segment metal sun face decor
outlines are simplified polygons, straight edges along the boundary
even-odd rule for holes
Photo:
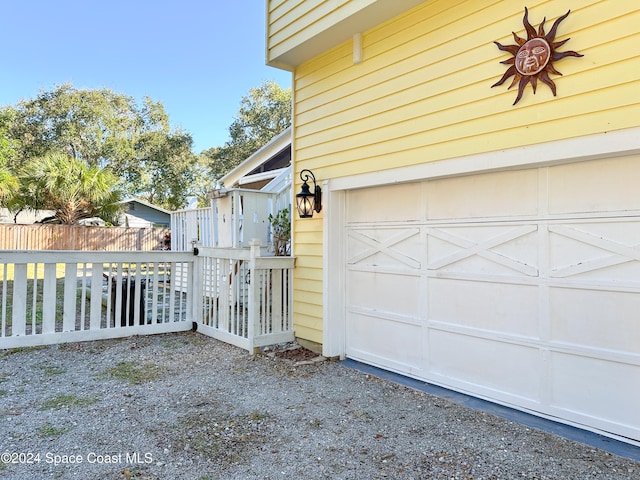
[[[526,85],[530,83],[535,95],[538,79],[549,86],[555,97],[556,95],[556,86],[549,76],[550,73],[558,75],[563,75],[554,68],[553,62],[558,61],[568,56],[579,57],[584,56],[574,51],[560,52],[556,50],[567,42],[569,38],[559,42],[554,42],[558,25],[569,15],[570,10],[555,21],[549,33],[545,35],[544,26],[546,16],[539,26],[537,32],[528,20],[528,11],[526,6],[523,21],[527,36],[526,40],[519,37],[516,33],[512,32],[516,45],[504,45],[494,42],[500,50],[509,52],[514,56],[500,63],[510,65],[500,80],[491,87],[502,85],[509,77],[514,77],[508,90],[518,82],[518,93],[513,105],[517,104],[522,97]]]

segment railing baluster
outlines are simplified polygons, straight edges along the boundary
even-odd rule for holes
[[[170,293],[169,304],[169,310],[168,314],[170,323],[176,321],[175,313],[176,295],[180,295],[180,289],[178,277],[178,264],[175,262],[171,264],[171,271],[170,278],[172,285],[172,289]],[[180,274],[182,272],[180,268]]]
[[[122,293],[122,311],[123,318],[121,318],[121,325],[126,326],[130,326],[132,313],[131,310],[131,300],[130,296],[131,292],[131,264],[127,264],[126,267],[123,264],[123,275],[121,284],[119,283],[118,286]],[[120,289],[120,285],[122,286]]]
[[[259,292],[258,315],[256,326],[256,333],[259,335],[263,335],[265,333],[266,327],[265,327],[268,321],[266,308],[268,300],[268,289],[266,281],[265,270],[257,270],[257,276],[259,280],[259,284],[258,288]]]
[[[38,307],[37,303],[38,283],[38,266],[40,266],[36,263],[33,264],[34,268],[34,277],[32,280],[32,301],[31,324],[31,334],[37,334],[37,317]]]
[[[162,308],[162,323],[168,322],[170,317],[172,321],[173,319],[169,315],[170,311],[168,308],[170,304],[171,298],[173,292],[170,288],[168,278],[170,279],[171,267],[172,263],[162,262],[162,297],[163,301]]]
[[[158,286],[159,270],[159,264],[160,263],[156,262],[152,264],[148,264],[147,268],[148,268],[147,272],[151,271],[153,268],[153,274],[151,277],[147,274],[147,291],[151,285],[151,291],[150,295],[151,301],[151,323],[158,323],[158,292],[159,284]]]
[[[250,272],[249,297],[248,295],[249,303],[248,333],[249,345],[249,350],[253,353],[254,347],[255,333],[260,331],[259,326],[260,316],[259,312],[260,302],[260,279],[257,267],[256,259],[260,256],[260,242],[256,240],[252,240],[250,244],[250,257],[249,266]]]
[[[282,286],[283,270],[278,269],[274,269],[271,271],[272,283],[272,300],[271,317],[272,323],[270,333],[279,333],[283,331],[282,324],[282,307],[284,298],[283,297],[284,292]]]
[[[134,294],[133,296],[134,300],[132,305],[130,300],[129,303],[129,307],[134,309],[131,313],[133,316],[133,325],[140,325],[144,323],[144,318],[141,318],[140,306],[142,297],[141,294],[142,284],[141,275],[142,277],[141,267],[140,263],[136,263],[134,271],[135,272],[133,278],[130,280],[133,282]],[[131,291],[129,290],[127,295],[131,295]]]
[[[54,333],[56,329],[55,322],[57,302],[56,293],[56,263],[46,263],[44,267],[43,294],[42,303],[42,333],[45,334]]]
[[[91,285],[89,321],[89,330],[96,330],[100,329],[101,323],[102,292],[103,270],[102,263],[94,262],[91,269]]]
[[[216,328],[220,328],[220,307],[219,303],[220,293],[219,283],[218,281],[220,277],[220,264],[221,260],[218,258],[212,258],[212,271],[210,279],[211,283],[212,293],[212,298],[213,322],[211,325]]]
[[[79,329],[82,331],[86,330],[85,322],[86,314],[86,305],[87,273],[87,264],[82,262],[80,270],[81,278],[80,310],[80,322]]]
[[[65,266],[64,291],[63,310],[63,319],[62,332],[70,332],[75,330],[77,301],[78,277],[78,264],[74,263],[66,263]]]
[[[26,321],[27,299],[27,263],[16,263],[14,266],[13,302],[12,313],[12,323],[11,328],[12,332],[12,336],[26,335]]]
[[[272,283],[273,279],[272,274],[273,269],[264,270],[265,283],[266,295],[265,308],[264,306],[265,314],[265,320],[262,333],[264,335],[272,332],[273,328],[273,303],[274,299],[273,292],[273,287]]]
[[[230,261],[231,260],[225,259],[221,261],[221,274],[218,278],[219,282],[219,308],[221,328],[228,333],[232,333],[229,315],[229,301],[230,293],[229,289]]]
[[[2,271],[2,295],[1,326],[0,337],[8,336],[7,335],[7,293],[8,295],[7,288],[8,264],[4,263]]]
[[[245,261],[242,278],[243,300],[244,306],[242,310],[242,323],[244,327],[243,332],[243,337],[248,338],[249,334],[249,330],[248,326],[249,322],[248,307],[249,303],[250,275],[250,265]]]
[[[106,328],[114,328],[116,323],[112,321],[113,312],[113,308],[112,295],[114,294],[112,278],[113,266],[115,265],[109,261],[107,271],[103,273],[103,275],[106,281],[106,305],[105,309],[106,323]]]
[[[124,326],[125,317],[122,316],[123,310],[123,291],[126,286],[124,285],[123,266],[122,262],[118,262],[116,270],[115,277],[111,277],[112,288],[115,288],[115,299],[113,311],[114,321],[115,328]]]
[[[185,291],[186,303],[186,307],[184,311],[183,321],[188,322],[192,322],[194,317],[192,313],[194,306],[194,278],[197,273],[194,268],[195,262],[193,261],[188,264],[184,263],[187,269],[187,286]]]

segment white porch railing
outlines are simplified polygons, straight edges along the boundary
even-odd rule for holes
[[[287,257],[259,257],[259,247],[243,250],[202,248],[198,257],[191,252],[156,252],[0,251],[0,349],[190,330],[195,326],[204,333],[252,351],[259,346],[293,340],[290,298],[292,259]]]
[[[193,270],[194,256],[186,252],[137,252],[19,251],[0,251],[0,284],[2,303],[0,314],[0,348],[7,348],[110,338],[187,330],[193,327],[193,275],[185,275],[186,287],[177,291],[173,283],[178,270],[185,272]]]
[[[216,236],[214,220],[214,211],[212,207],[205,208],[198,208],[175,211],[171,213],[171,224],[172,240],[171,249],[174,251],[191,251],[192,247],[192,241],[196,241],[199,245],[214,246]]]
[[[294,340],[292,310],[292,271],[294,264],[294,257],[260,257],[260,242],[253,242],[250,249],[223,249],[200,247],[196,289],[203,293],[198,296],[196,308],[199,312],[198,330],[213,337],[251,351],[258,347]]]
[[[273,251],[269,214],[275,215],[284,208],[291,210],[292,193],[291,188],[291,168],[289,167],[260,190],[234,188],[219,191],[218,196],[212,199],[210,207],[173,211],[171,217],[172,251],[191,251],[193,240],[202,246],[224,248],[231,247],[235,248],[248,247],[252,239],[260,239],[265,250]]]

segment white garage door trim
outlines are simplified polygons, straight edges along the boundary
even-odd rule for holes
[[[425,180],[431,177],[419,177],[430,169],[435,177],[453,176],[461,173],[464,165],[476,174],[478,164],[492,171],[516,167],[520,168],[560,163],[557,157],[542,156],[551,152],[564,151],[574,151],[568,160],[572,162],[629,154],[640,151],[640,128],[615,134],[600,135],[577,141],[559,142],[540,146],[501,152],[489,166],[486,155],[450,162],[450,171],[445,168],[448,162],[439,162],[438,166],[424,165],[384,172],[384,176],[369,174],[350,179],[338,179],[325,183],[326,200],[325,205],[324,246],[325,244],[324,269],[324,354],[332,356],[346,356],[346,326],[345,271],[343,267],[346,261],[344,249],[329,248],[325,246],[345,245],[345,235],[343,229],[345,218],[346,191],[353,185],[360,187],[372,186],[389,183],[389,179],[397,180]],[[579,425],[590,430],[600,431],[600,423],[596,420],[592,421],[590,426],[586,426],[581,415],[573,415],[565,410],[556,412],[562,421]],[[433,377],[429,381],[466,391],[466,385],[457,385],[446,378],[440,379]],[[527,411],[527,402],[510,401],[507,397],[497,400]],[[473,394],[496,400],[495,396],[488,388],[484,396],[481,388],[477,388]],[[548,158],[547,162],[523,162],[523,158],[528,159]],[[556,413],[552,409],[545,413],[552,418]],[[445,332],[450,327],[443,325],[441,330]],[[535,405],[531,405],[531,410],[537,412]],[[604,421],[602,428],[606,430]]]

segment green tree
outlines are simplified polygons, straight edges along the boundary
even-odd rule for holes
[[[75,224],[83,218],[99,217],[109,221],[114,222],[121,209],[118,203],[123,196],[117,186],[120,180],[107,168],[103,168],[97,165],[88,165],[85,161],[63,153],[51,153],[42,157],[34,158],[25,165],[20,176],[20,191],[12,198],[10,206],[15,212],[21,209],[46,209],[55,211],[54,217],[57,222],[65,224]]]
[[[264,82],[261,86],[250,89],[248,95],[242,98],[237,115],[229,128],[230,140],[221,147],[217,147],[201,152],[208,159],[212,178],[216,180],[223,176],[285,129],[291,124],[291,89],[282,89],[275,81]]]
[[[192,139],[188,133],[171,130],[168,116],[162,104],[145,97],[140,106],[132,97],[116,93],[108,89],[90,90],[75,89],[71,84],[64,84],[49,91],[41,92],[33,99],[20,102],[6,111],[4,116],[0,115],[0,132],[4,128],[10,140],[17,141],[14,159],[16,168],[25,165],[30,159],[43,157],[53,152],[62,152],[74,158],[82,160],[89,166],[109,166],[113,172],[121,178],[123,187],[127,194],[141,196],[146,199],[165,198],[166,202],[160,204],[169,208],[185,203],[187,193],[177,178],[184,175],[188,177],[196,162],[195,157],[191,152]],[[148,173],[147,169],[172,171],[171,177]],[[158,195],[164,191],[169,191],[166,195]]]
[[[215,179],[225,174],[223,173],[215,177],[210,167],[211,159],[203,154],[201,154],[196,157],[196,164],[193,170],[193,181],[190,188],[191,194],[192,195],[197,197],[199,207],[205,207],[210,205],[209,194],[215,187]]]
[[[7,167],[4,162],[0,161],[0,206],[6,206],[8,202],[13,196],[17,190],[19,186],[17,178],[13,174]]]
[[[18,154],[19,142],[9,134],[9,130],[14,120],[15,110],[9,107],[0,108],[0,164],[8,168],[8,165],[13,164]]]
[[[122,172],[121,176],[128,177],[130,184],[135,185],[132,193],[148,202],[174,210],[184,207],[186,197],[192,194],[194,190],[193,186],[197,169],[197,160],[191,149],[192,142],[191,135],[179,131],[169,134],[162,132],[149,132],[137,144],[138,162],[126,171]]]
[[[9,138],[6,132],[6,128],[3,128],[0,122],[0,206],[6,206],[7,202],[14,194],[18,187],[18,181],[9,165],[13,164],[16,153],[16,143]],[[9,110],[3,108],[0,112],[0,118],[8,118]]]

